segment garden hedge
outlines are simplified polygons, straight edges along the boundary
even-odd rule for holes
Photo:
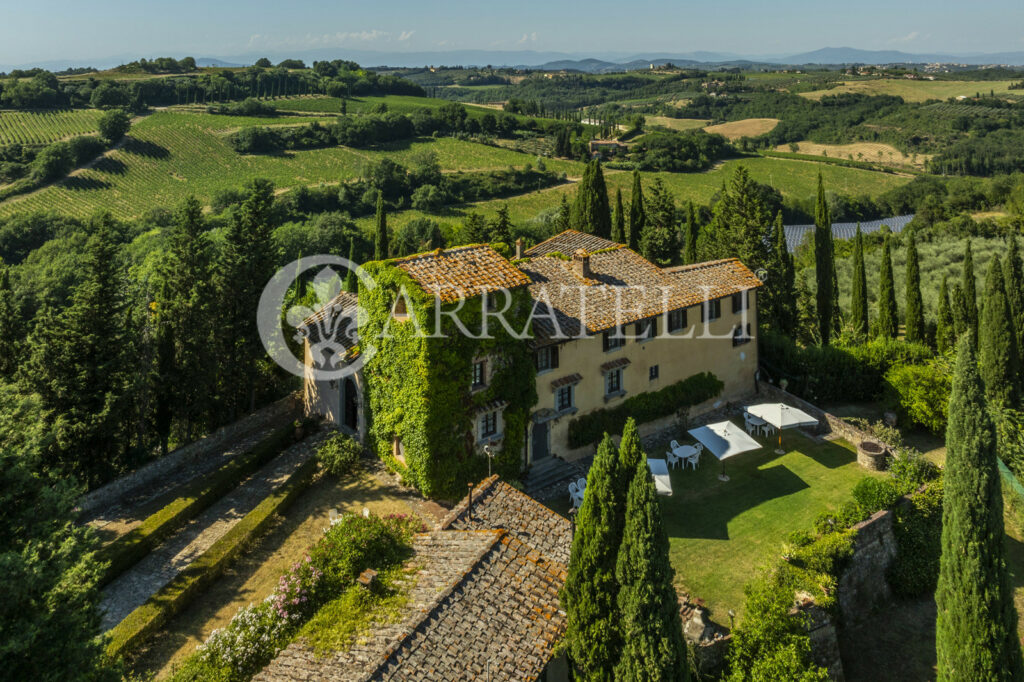
[[[174,532],[239,484],[245,477],[258,470],[293,441],[294,426],[290,423],[273,432],[244,453],[240,454],[210,475],[198,478],[186,484],[175,499],[147,518],[138,526],[123,536],[103,547],[98,553],[98,560],[109,562],[101,579],[101,586],[105,585],[139,561]]]
[[[712,372],[703,372],[654,392],[642,393],[627,399],[616,407],[592,411],[571,421],[569,425],[569,447],[578,448],[600,441],[605,433],[614,434],[621,433],[628,418],[632,416],[639,425],[673,414],[678,409],[697,405],[719,395],[725,386]]]
[[[175,615],[180,612],[200,593],[216,580],[241,552],[263,533],[276,513],[280,512],[302,491],[310,484],[318,468],[317,459],[311,456],[288,479],[280,488],[262,501],[192,563],[110,631],[105,655],[112,661],[136,648]]]

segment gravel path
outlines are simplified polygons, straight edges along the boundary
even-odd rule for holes
[[[290,447],[224,497],[200,514],[129,570],[123,573],[103,590],[101,604],[103,632],[109,630],[185,569],[267,496],[279,488],[298,467],[314,454],[319,444],[330,433],[323,433],[305,440]]]

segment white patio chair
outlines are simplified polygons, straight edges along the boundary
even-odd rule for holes
[[[759,427],[761,431],[765,437],[775,434],[777,430],[774,426],[766,422]]]
[[[670,443],[670,449],[673,451],[677,450],[680,446],[678,442],[675,440],[671,440]]]
[[[701,443],[697,443],[693,446],[695,450],[694,454],[687,458],[687,462],[691,465],[693,469],[696,469],[698,465],[700,456],[703,450],[703,446]],[[685,463],[684,468],[685,470]]]
[[[586,487],[586,479],[581,477],[577,481],[577,486],[580,492],[584,491]]]
[[[757,431],[757,427],[751,420],[751,416],[745,412],[743,416],[744,416],[745,428],[748,434],[752,434],[756,429]]]
[[[574,480],[568,484],[568,490],[570,497],[570,501],[572,502],[574,507],[578,505],[578,500],[579,492],[578,485]]]
[[[673,450],[667,450],[666,453],[666,462],[670,468],[675,468],[678,464],[681,457],[677,456]]]

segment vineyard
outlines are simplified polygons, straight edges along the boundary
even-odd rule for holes
[[[954,118],[962,116],[1005,116],[1009,110],[992,107],[968,105],[945,102],[926,105],[924,108],[943,117]]]
[[[98,110],[65,110],[61,111],[27,112],[23,111],[0,111],[0,146],[13,144],[34,145],[44,145],[59,140],[79,135],[95,133],[102,112]]]
[[[122,148],[110,152],[90,169],[77,171],[65,180],[32,193],[12,198],[0,204],[0,214],[53,210],[82,218],[102,209],[120,218],[138,217],[154,207],[172,207],[191,194],[207,205],[218,191],[236,189],[255,178],[268,178],[279,188],[339,182],[359,177],[368,163],[387,158],[406,165],[423,149],[434,152],[443,171],[502,169],[536,162],[536,157],[505,149],[449,138],[408,140],[368,151],[341,147],[291,152],[273,156],[239,155],[227,143],[227,133],[247,125],[266,125],[265,119],[158,110],[135,125]],[[548,168],[578,176],[581,166],[573,161],[549,160]],[[310,118],[273,118],[275,126],[307,122]]]

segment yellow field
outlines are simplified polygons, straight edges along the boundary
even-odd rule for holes
[[[751,137],[767,133],[776,127],[780,121],[773,118],[752,118],[705,127],[704,130],[709,133],[716,133],[722,135],[730,140],[736,140],[746,136]]]
[[[707,125],[708,121],[703,119],[674,118],[663,116],[646,116],[646,126],[659,126],[674,130],[685,130],[701,128]]]
[[[816,100],[824,96],[845,93],[860,93],[872,95],[893,95],[902,97],[906,102],[921,102],[931,99],[944,99],[961,96],[972,97],[978,93],[986,95],[993,91],[996,95],[1009,93],[1009,85],[1017,81],[1010,80],[996,81],[935,81],[900,79],[872,79],[868,80],[848,81],[832,89],[798,93],[805,97]]]
[[[890,145],[879,143],[857,143],[842,145],[829,145],[804,141],[797,143],[797,153],[875,163],[894,166],[911,166],[923,169],[927,160],[934,156],[930,154],[907,155]],[[789,144],[776,146],[776,151],[787,152],[793,152]]]

